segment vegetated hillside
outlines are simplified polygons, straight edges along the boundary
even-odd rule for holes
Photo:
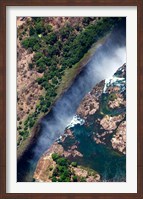
[[[79,17],[30,17],[17,18],[18,33],[17,36],[17,59],[18,63],[17,76],[17,146],[19,147],[24,140],[29,137],[32,129],[39,118],[48,112],[55,101],[61,94],[67,86],[68,82],[76,76],[78,66],[77,64],[92,45],[96,41],[121,23],[122,23],[122,18],[117,18]],[[72,71],[72,75],[66,75],[66,73],[76,66],[76,71]]]
[[[108,181],[125,181],[126,171],[125,167],[126,163],[125,157],[126,151],[126,64],[118,69],[111,79],[107,79],[102,81],[93,88],[91,92],[86,95],[77,110],[77,115],[73,117],[73,121],[67,126],[64,133],[43,155],[38,162],[36,170],[34,174],[35,181],[52,182],[58,181],[59,182],[78,182],[85,181],[89,182]]]

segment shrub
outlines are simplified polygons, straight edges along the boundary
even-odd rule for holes
[[[42,56],[43,58],[43,54],[41,52],[37,52],[34,56],[34,60],[35,62],[38,61]]]
[[[24,136],[23,134],[23,139],[26,139],[29,135],[29,131],[25,131]]]
[[[33,36],[28,38],[27,38],[22,41],[22,46],[27,49],[30,47],[33,49],[34,46],[37,42],[37,38]]]
[[[29,37],[29,47],[33,48],[34,46],[37,42],[37,38],[33,36],[31,37]]]
[[[61,175],[60,178],[60,182],[70,182],[70,178],[63,175]]]
[[[22,46],[27,49],[29,46],[29,39],[28,38],[22,41]]]
[[[28,138],[29,132],[28,131],[20,131],[19,134],[25,139],[27,136]]]
[[[45,28],[43,24],[41,23],[43,22],[39,22],[37,23],[36,23],[35,27],[37,34],[41,34],[41,33],[45,32]]]
[[[90,22],[91,18],[90,20],[90,17],[84,17],[82,21],[85,26],[87,26]]]
[[[86,182],[86,178],[85,177],[81,177],[80,182]]]
[[[42,64],[37,68],[37,72],[42,73],[46,70],[46,65],[44,63],[40,63]]]
[[[38,51],[40,48],[40,46],[37,42],[33,47],[34,52],[35,51]]]
[[[52,156],[52,158],[55,162],[59,157],[59,155],[57,153],[53,153]]]
[[[60,173],[65,172],[63,171],[67,168],[64,166],[57,165],[57,168]]]
[[[24,131],[19,131],[19,133],[22,137],[25,133]]]
[[[41,110],[42,112],[46,113],[48,111],[48,107],[45,105],[44,104]]]
[[[29,68],[30,70],[33,69],[33,64],[31,63],[29,63]]]
[[[45,36],[45,39],[46,43],[52,45],[57,42],[57,37],[55,33],[52,33],[48,34],[48,36]]]
[[[47,31],[47,32],[51,32],[52,30],[52,26],[48,24],[48,25],[45,26],[45,27]]]
[[[44,18],[40,17],[32,17],[32,20],[35,22],[39,22]]]
[[[68,162],[66,158],[62,157],[57,160],[57,164],[61,166],[67,166],[68,164]]]
[[[51,165],[49,169],[51,172],[53,169],[53,167]]]
[[[111,93],[108,98],[108,100],[113,101],[117,98],[116,93]]]
[[[68,177],[64,179],[65,180],[61,182],[70,182],[71,181],[69,177]]]
[[[52,182],[57,182],[57,179],[54,175],[52,178]]]
[[[35,34],[36,32],[36,30],[32,27],[30,27],[29,32],[30,37],[31,36]]]
[[[53,176],[58,176],[58,169],[56,167],[53,172]]]
[[[73,176],[72,180],[73,178],[73,182],[77,182],[78,180],[77,176]]]
[[[73,162],[70,164],[74,167],[77,167],[77,162]]]
[[[37,78],[37,80],[35,80],[39,83],[37,84],[41,84],[45,81],[44,78]],[[39,98],[40,100],[41,95]]]

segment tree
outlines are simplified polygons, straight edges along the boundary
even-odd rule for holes
[[[29,123],[28,123],[30,128],[32,128],[34,125],[35,124],[35,120],[31,118],[29,119]]]
[[[51,97],[55,97],[57,95],[55,91],[49,91],[49,96]]]
[[[52,45],[57,42],[57,35],[54,33],[49,33],[51,34],[47,34],[49,35],[45,37],[45,39],[46,43]]]
[[[59,155],[57,153],[53,153],[52,156],[52,158],[55,162],[58,158],[59,160]]]
[[[35,22],[39,22],[44,18],[40,17],[32,17],[32,20]]]
[[[66,158],[62,157],[57,160],[57,164],[61,165],[62,166],[67,166],[68,164],[68,162]]]
[[[64,166],[57,165],[58,170],[60,173],[65,172],[63,171],[67,168]]]
[[[74,167],[77,167],[77,162],[73,162],[70,164]]]
[[[77,176],[73,176],[72,180],[73,178],[73,182],[77,182],[78,181],[78,177]]]
[[[56,77],[55,76],[52,80],[52,83],[56,85],[58,84],[58,81]]]
[[[48,101],[46,103],[48,108],[49,106],[50,108],[51,103],[52,102]]]
[[[37,52],[34,56],[34,61],[38,61],[42,56],[43,58],[43,54],[41,52]]]
[[[33,47],[37,42],[37,38],[33,36],[32,36],[28,38],[27,38],[22,41],[22,46],[27,49],[30,47],[33,49]]]
[[[34,45],[37,43],[37,38],[33,36],[32,36],[30,37],[29,38],[29,48],[30,46],[33,50]]]
[[[46,70],[46,65],[45,64],[41,62],[37,69],[37,72],[42,73]]]
[[[41,78],[37,78],[37,80],[35,80],[39,83],[37,84],[42,84],[45,80],[43,77]],[[40,99],[40,98],[39,97],[39,99]]]
[[[81,177],[80,182],[86,182],[86,178],[85,177]]]
[[[37,34],[41,34],[41,33],[45,32],[45,28],[43,24],[41,23],[43,22],[39,22],[37,23],[36,23],[35,27]]]
[[[82,21],[85,26],[87,26],[90,22],[91,18],[90,20],[90,17],[84,17]]]
[[[36,32],[35,28],[34,28],[31,26],[29,30],[29,35],[31,36],[35,34]]]
[[[42,109],[41,111],[45,113],[48,111],[48,108],[45,104],[44,106],[43,104]]]
[[[26,39],[22,41],[22,46],[27,49],[29,46],[29,39],[27,37]]]
[[[46,29],[48,33],[52,32],[52,26],[48,24],[48,25],[45,26]]]
[[[52,178],[52,182],[57,182],[57,179],[54,175]]]
[[[33,63],[29,63],[29,68],[30,70],[33,69],[34,65],[33,67]]]
[[[33,47],[34,52],[35,51],[38,51],[40,48],[40,46],[37,42]]]

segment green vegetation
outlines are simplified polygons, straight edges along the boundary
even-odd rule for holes
[[[82,180],[83,179],[75,175],[73,171],[71,171],[71,166],[76,167],[77,165],[77,163],[76,162],[72,162],[72,163],[66,158],[56,153],[54,153],[52,154],[52,158],[56,163],[56,167],[54,168],[52,176],[51,175],[52,182],[69,182],[74,181],[72,182],[77,182]]]
[[[113,101],[117,98],[116,93],[111,93],[109,94],[105,93],[104,95],[104,92],[101,96],[100,103],[100,113],[106,115],[117,115],[118,113],[118,108],[115,108],[114,110],[110,108],[108,104],[110,102],[108,101]]]
[[[113,100],[117,99],[116,93],[111,93],[108,97],[108,101],[115,101]]]
[[[73,178],[72,176],[73,182],[77,182],[78,181],[78,177],[77,176],[73,176]]]
[[[70,164],[68,160],[69,159],[67,159],[64,157],[62,157],[55,153],[53,153],[52,156],[53,159],[56,163],[57,164],[53,172],[52,179],[53,182],[57,182],[55,181],[62,182],[70,182],[71,180],[71,174],[72,174],[69,168]]]
[[[76,66],[77,67],[81,67],[77,65],[88,50],[91,48],[92,44],[96,42],[105,35],[112,30],[122,22],[122,18],[116,17],[110,17],[102,18],[96,22],[96,18],[92,18],[88,17],[83,18],[82,23],[77,24],[72,26],[67,23],[62,27],[56,30],[51,25],[47,23],[43,17],[32,17],[32,20],[27,20],[27,23],[22,25],[18,30],[18,36],[20,40],[22,46],[30,52],[34,52],[32,63],[29,63],[29,70],[35,70],[40,73],[42,73],[42,77],[36,80],[42,88],[44,92],[43,96],[39,96],[39,104],[37,104],[35,111],[28,116],[24,123],[23,131],[21,131],[20,135],[25,138],[29,135],[30,130],[34,125],[40,114],[42,113],[46,114],[50,109],[51,106],[54,102],[56,97],[60,95],[61,88],[64,81],[65,71],[67,72]],[[72,74],[73,78],[76,74]],[[72,71],[75,73],[76,69]]]
[[[54,168],[52,176],[51,175],[52,182],[86,182],[86,178],[85,177],[81,177],[76,175],[75,174],[73,170],[73,167],[77,167],[78,166],[76,162],[71,162],[66,158],[56,153],[54,153],[52,154],[52,158],[56,163],[56,167]],[[97,172],[94,170],[87,167],[80,166],[79,168],[80,168],[87,171],[88,174],[87,178],[88,176],[92,176],[96,177]]]
[[[70,164],[74,167],[77,167],[77,162],[73,162]]]
[[[23,137],[24,141],[29,135],[29,132],[27,131],[19,131],[19,134]]]
[[[55,161],[58,160],[60,156],[56,153],[53,153],[52,155],[52,159]]]
[[[85,177],[81,177],[80,182],[86,182],[86,178]]]
[[[38,37],[36,36],[32,36],[28,38],[26,38],[26,39],[22,41],[22,46],[27,49],[29,48],[33,48],[31,49],[34,50],[34,47],[38,41]]]

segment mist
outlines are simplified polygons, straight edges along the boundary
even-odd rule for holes
[[[86,94],[98,83],[102,80],[111,77],[116,71],[116,70],[126,62],[126,51],[125,46],[121,47],[121,46],[116,47],[113,51],[114,45],[111,39],[109,39],[104,45],[99,47],[92,59],[78,76],[75,80],[73,84],[65,94],[58,101],[53,108],[50,114],[45,117],[42,122],[42,133],[38,141],[37,145],[35,149],[35,156],[39,154],[40,153],[41,155],[41,149],[45,149],[49,147],[58,137],[64,133],[64,130],[69,123],[72,119],[75,114],[78,107],[81,101]]]
[[[18,160],[18,181],[31,181],[32,176],[34,171],[36,167],[37,162],[42,154],[50,147],[59,136],[63,134],[66,127],[70,122],[75,114],[77,109],[85,95],[92,90],[93,87],[102,80],[109,78],[115,73],[117,69],[123,65],[126,61],[126,47],[125,36],[122,31],[110,35],[108,39],[106,40],[104,44],[98,46],[98,47],[90,62],[89,62],[75,79],[71,86],[55,104],[50,113],[45,116],[42,120],[40,124],[40,134],[38,138],[32,147],[28,149],[24,155],[23,160]],[[27,164],[28,169],[21,170],[22,164]]]

